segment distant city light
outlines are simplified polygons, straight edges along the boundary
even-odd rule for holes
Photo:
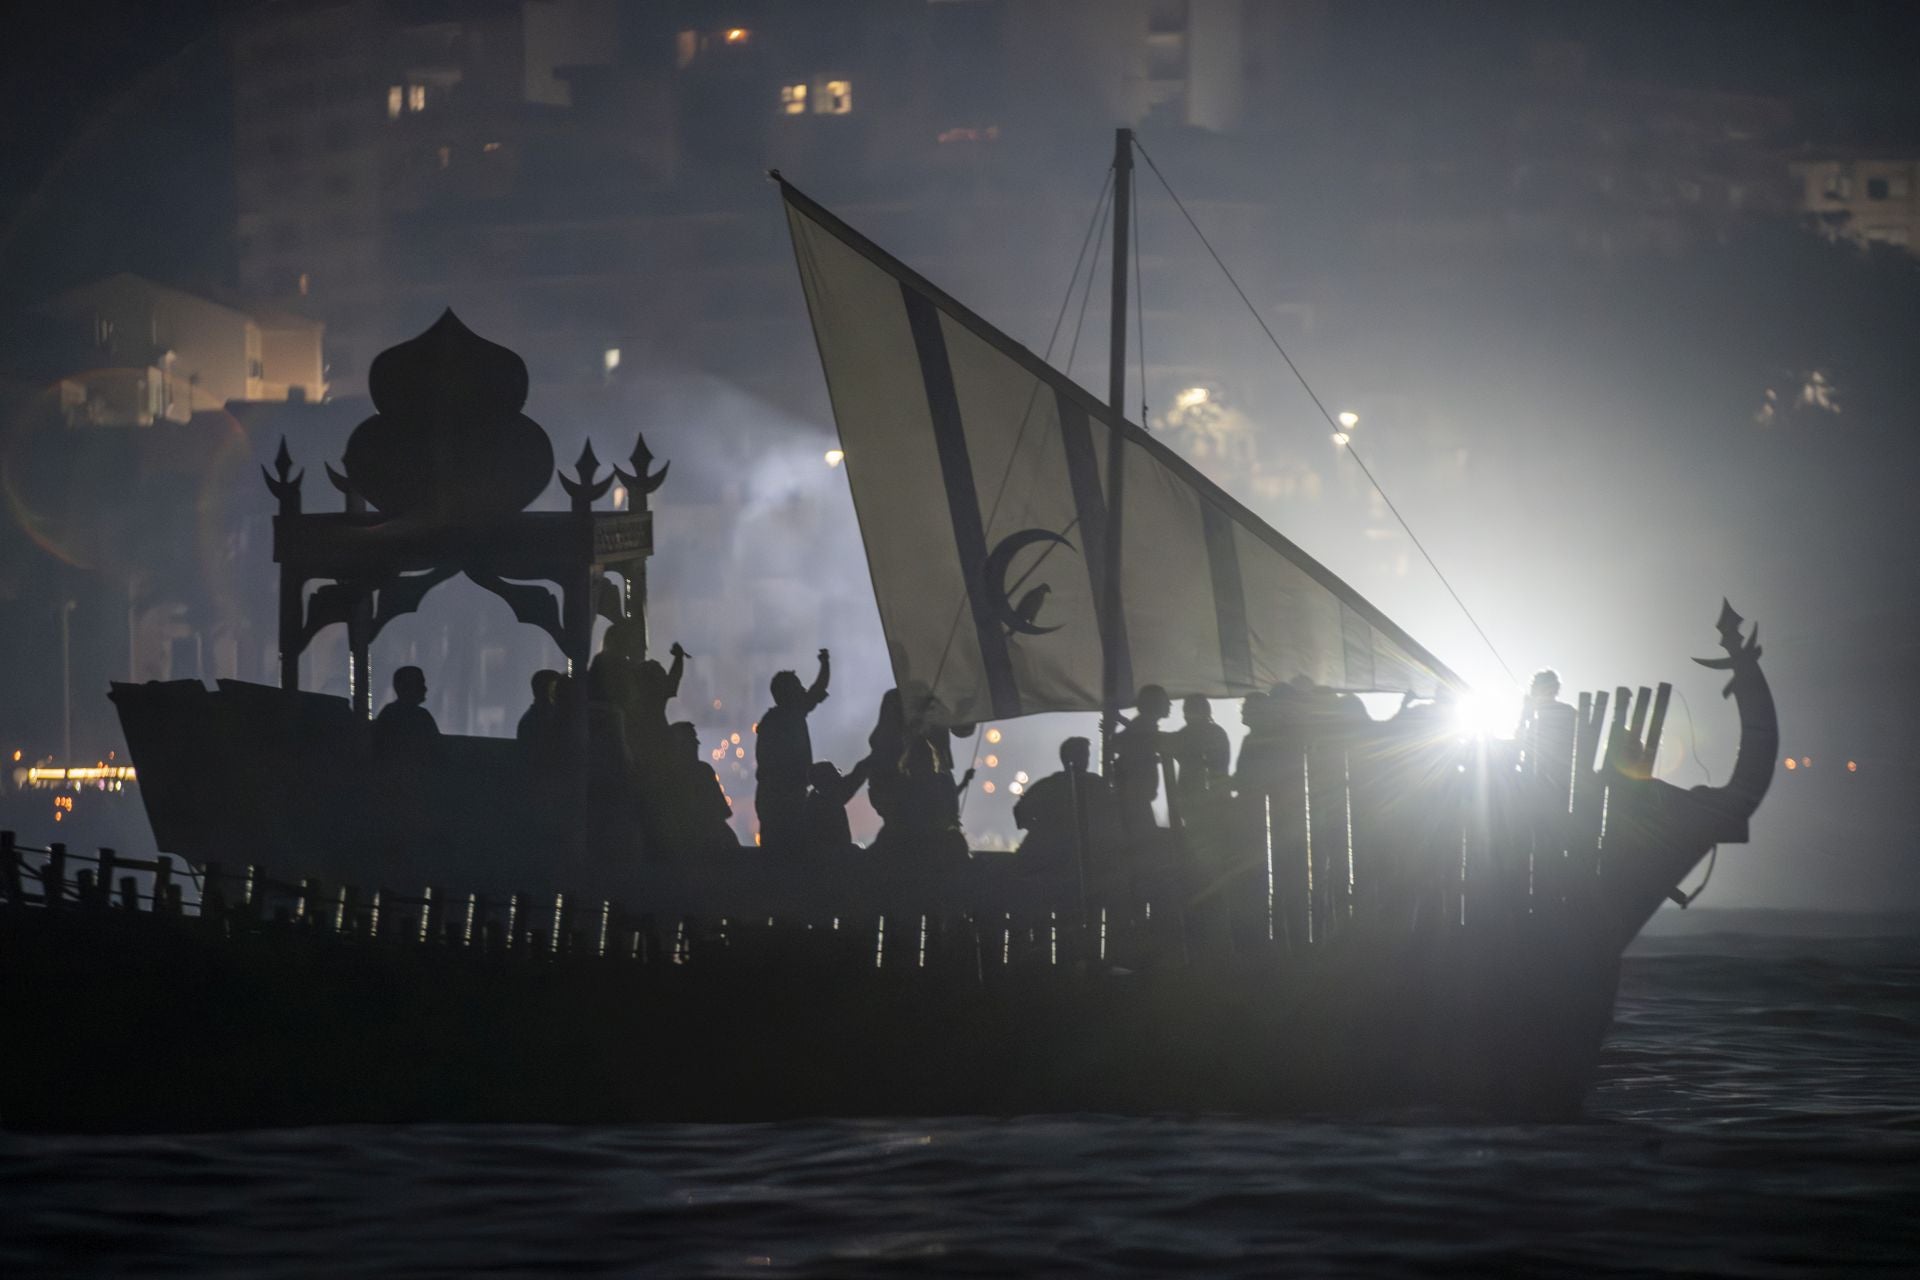
[[[836,448],[825,451],[824,459],[829,468],[837,468],[844,460],[845,455],[843,450]]]
[[[738,45],[747,43],[751,36],[750,29],[735,27],[726,30],[724,34],[724,42],[730,45]]]
[[[1015,795],[1020,795],[1024,794],[1024,784],[1018,781],[1009,785],[1009,791]]]
[[[1190,409],[1208,403],[1210,399],[1210,392],[1206,387],[1196,386],[1184,389],[1176,394],[1175,401],[1176,407],[1180,409]]]
[[[1798,765],[1797,761],[1793,757],[1789,757],[1784,760],[1784,767],[1790,771],[1797,769]]]
[[[991,744],[998,744],[1002,739],[1001,731],[996,728],[989,728],[986,732],[986,741]]]
[[[780,97],[784,114],[795,115],[802,114],[806,111],[808,88],[806,83],[796,83],[781,86]]]
[[[1015,781],[1020,784],[1025,784],[1030,780],[1029,775],[1026,771],[1022,770],[1015,773]]]
[[[606,372],[611,373],[620,367],[622,356],[621,349],[617,347],[609,347],[603,353],[603,364]]]
[[[983,791],[988,794],[993,794],[996,790],[996,784],[990,780],[983,783]]]
[[[730,734],[730,741],[732,744],[737,745],[741,743],[741,735],[737,732]]]
[[[617,483],[611,492],[611,497],[616,511],[625,509],[629,495],[625,486]]]
[[[1349,431],[1356,427],[1360,419],[1358,414],[1352,411],[1343,411],[1336,416],[1341,427]]]
[[[1350,441],[1350,436],[1346,431],[1332,433],[1331,440],[1338,446],[1345,447]]]
[[[1850,772],[1857,772],[1857,761],[1849,760],[1846,765],[1847,770]]]
[[[1804,768],[1810,768],[1812,763],[1810,756],[1803,756],[1800,761],[1801,766]]]

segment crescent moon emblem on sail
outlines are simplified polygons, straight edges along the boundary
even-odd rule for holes
[[[1019,612],[1010,599],[1011,590],[1006,581],[1014,556],[1030,545],[1046,543],[1060,544],[1073,551],[1073,545],[1065,536],[1042,528],[1029,528],[1014,533],[1001,540],[990,552],[983,566],[983,576],[993,595],[993,605],[996,618],[1012,633],[1043,635],[1059,629],[1058,625],[1040,627]]]

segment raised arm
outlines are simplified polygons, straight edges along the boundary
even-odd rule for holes
[[[670,698],[678,694],[688,654],[677,640],[671,647],[672,664],[668,667],[665,689],[666,695]]]
[[[818,653],[819,670],[816,679],[807,691],[808,705],[810,709],[826,699],[830,677],[830,662],[829,651],[825,648],[821,648]]]

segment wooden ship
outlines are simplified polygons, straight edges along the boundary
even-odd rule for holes
[[[565,768],[541,777],[514,742],[445,736],[432,762],[401,781],[371,747],[368,647],[381,628],[456,574],[496,593],[585,673],[596,617],[644,632],[645,564],[655,545],[646,498],[666,477],[640,442],[621,477],[639,509],[598,510],[611,482],[589,447],[563,483],[570,509],[530,513],[554,462],[545,432],[524,415],[525,364],[447,316],[372,366],[375,407],[330,475],[343,509],[310,513],[285,445],[267,482],[277,501],[282,686],[174,682],[113,689],[160,854],[143,858],[0,838],[0,1124],[16,1128],[124,1131],[383,1121],[746,1121],[824,1115],[1187,1110],[1366,1114],[1422,1104],[1502,1118],[1576,1114],[1611,1020],[1622,950],[1711,849],[1741,840],[1770,783],[1779,734],[1757,642],[1723,603],[1718,634],[1741,739],[1728,783],[1685,790],[1653,778],[1669,687],[1580,695],[1564,769],[1475,748],[1407,714],[1372,731],[1299,740],[1293,798],[1262,796],[1229,875],[1175,832],[1133,848],[1080,847],[1066,864],[1028,865],[1019,854],[677,849],[648,830],[597,749],[585,679],[573,680]],[[789,185],[781,184],[900,685],[925,730],[1052,709],[1119,711],[1138,682],[1217,697],[1251,695],[1299,675],[1327,688],[1446,696],[1458,679],[1370,605],[1122,414],[1128,137],[1116,152],[1114,395],[1103,405]],[[1179,607],[1127,608],[1125,556],[1173,556],[1189,534],[1195,562],[1171,567],[1199,596]],[[299,690],[299,654],[323,626],[346,626],[354,677],[345,700]],[[1060,511],[1005,519],[978,476],[1040,476]],[[1007,572],[1058,549],[1039,606],[1014,607]]]

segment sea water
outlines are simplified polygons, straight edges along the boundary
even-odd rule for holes
[[[122,1139],[0,1135],[0,1275],[171,1274],[238,1276],[461,1275],[1228,1275],[1405,1273],[1920,1274],[1920,932],[1915,921],[1696,912],[1637,942],[1626,959],[1616,1021],[1584,1119],[1557,1125],[1462,1124],[1423,1114],[1280,1121],[1227,1116],[942,1118],[728,1126],[344,1128]],[[129,1053],[129,1087],[138,1087],[138,1054]]]

